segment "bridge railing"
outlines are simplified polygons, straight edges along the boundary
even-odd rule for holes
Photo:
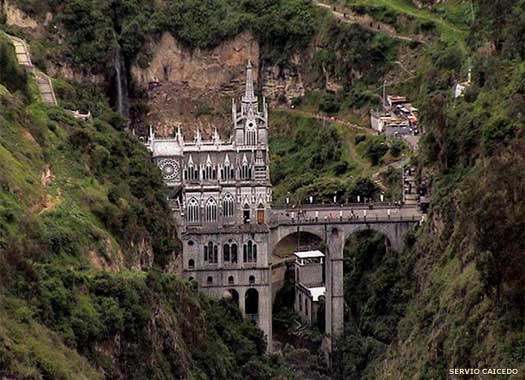
[[[350,223],[385,222],[420,222],[422,219],[422,214],[400,215],[355,215],[324,216],[296,216],[275,215],[270,218],[270,226],[281,225],[304,225],[327,224],[335,224],[342,223],[346,224]]]
[[[316,204],[281,204],[283,203],[276,204],[272,204],[272,209],[277,210],[323,210],[331,209],[335,210],[344,209],[353,209],[357,210],[372,209],[385,209],[392,208],[390,209],[401,208],[415,208],[415,205],[407,205],[400,202],[371,202],[367,203],[361,202],[363,203],[344,203],[340,204],[338,203]]]

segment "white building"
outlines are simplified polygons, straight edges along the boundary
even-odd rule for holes
[[[324,296],[326,289],[324,285],[323,274],[324,254],[317,250],[313,251],[307,251],[295,252],[294,255],[296,258],[294,266],[295,274],[295,288],[296,289],[294,310],[300,315],[302,320],[308,324],[312,324],[316,322],[319,308],[319,303],[320,297]]]

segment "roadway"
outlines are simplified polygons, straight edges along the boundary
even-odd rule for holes
[[[297,224],[343,223],[358,223],[379,221],[383,222],[418,221],[422,219],[423,215],[422,211],[415,205],[408,206],[404,205],[403,206],[381,203],[383,204],[368,204],[333,206],[323,206],[325,205],[293,208],[273,208],[271,211],[270,226]]]

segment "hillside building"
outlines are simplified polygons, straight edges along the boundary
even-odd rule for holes
[[[254,92],[253,68],[250,62],[246,69],[246,79],[245,92],[239,104],[232,99],[232,135],[224,140],[216,131],[208,141],[197,131],[192,141],[186,141],[180,129],[173,138],[158,138],[151,132],[147,143],[154,160],[160,168],[171,191],[172,202],[183,243],[183,270],[185,278],[196,281],[202,291],[217,297],[227,296],[235,300],[246,317],[258,324],[271,341],[271,274],[268,251],[268,214],[272,197],[272,191],[269,174],[268,133],[268,109],[265,99],[260,103]]]

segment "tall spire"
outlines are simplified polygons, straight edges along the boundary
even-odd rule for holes
[[[243,98],[242,99],[243,102],[255,102],[256,98],[254,92],[254,88],[253,73],[251,61],[249,59],[246,69],[246,81],[245,94]]]

